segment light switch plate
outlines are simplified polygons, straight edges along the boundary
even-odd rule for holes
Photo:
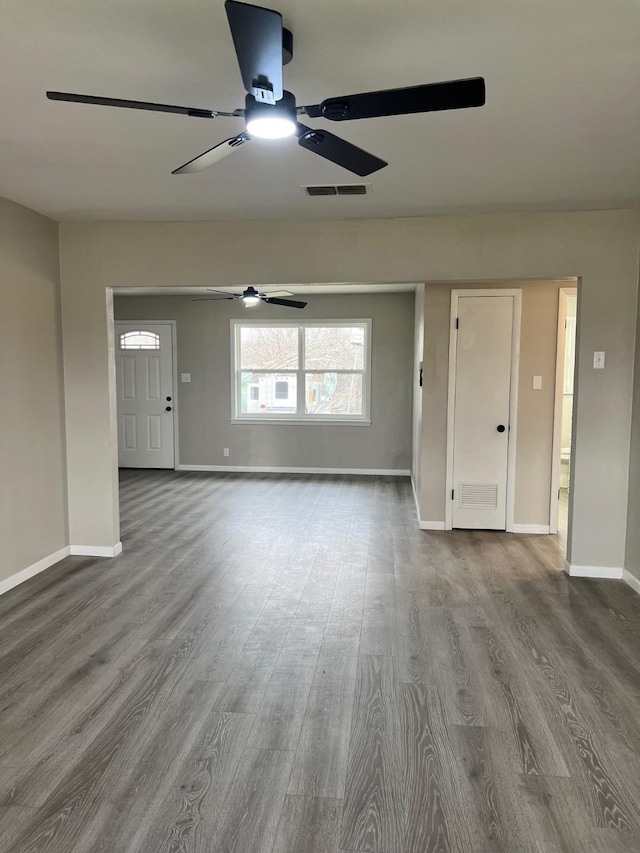
[[[594,352],[593,365],[594,369],[604,369],[605,365],[605,352]]]
[[[542,388],[542,376],[538,375],[534,375],[533,378],[533,390],[541,390]]]
[[[181,373],[181,382],[184,383],[190,383],[191,381],[191,377],[190,373]]]

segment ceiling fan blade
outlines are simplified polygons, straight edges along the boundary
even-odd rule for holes
[[[199,172],[211,166],[229,155],[241,147],[246,142],[251,138],[245,134],[241,134],[224,141],[191,160],[172,172],[172,174],[185,174]]]
[[[305,108],[307,115],[337,121],[447,110],[482,106],[485,102],[485,82],[482,77],[467,79],[337,97],[324,100],[321,104]]]
[[[226,0],[225,7],[245,90],[259,102],[275,103],[283,97],[282,77],[283,57],[283,30],[281,14],[276,11],[232,0]]]
[[[288,307],[302,309],[306,307],[307,303],[301,301],[271,297],[262,297],[263,301],[272,304]]]
[[[192,302],[203,301],[224,301],[231,300],[235,297],[231,296],[224,297],[223,295],[219,297],[196,297],[191,299]]]
[[[242,298],[242,294],[236,294],[225,291],[218,290],[214,288],[206,288],[206,291],[214,293],[229,299],[238,299]]]
[[[388,165],[387,162],[369,153],[347,141],[325,130],[313,130],[303,125],[298,122],[298,141],[301,146],[360,176],[366,176]]]
[[[140,101],[118,99],[87,95],[52,91],[46,91],[46,97],[51,100],[125,108],[150,111],[164,112],[185,115],[191,117],[214,118],[219,115],[218,111]]]

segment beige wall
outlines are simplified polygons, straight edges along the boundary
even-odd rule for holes
[[[425,287],[424,283],[416,285],[414,315],[414,368],[413,391],[412,420],[412,464],[411,468],[414,496],[418,503],[421,487],[422,430],[423,391],[420,382],[420,371],[423,360],[424,346]]]
[[[434,284],[427,286],[425,296],[425,331],[421,481],[421,519],[431,522],[445,522],[446,485],[445,480],[446,460],[451,289],[510,287],[522,289],[522,305],[515,483],[515,524],[549,525],[551,475],[559,290],[566,282],[527,282],[493,283],[487,281],[462,285]],[[532,390],[533,375],[542,375],[543,390]]]
[[[253,310],[250,319],[297,320],[372,318],[372,371],[371,426],[268,424],[231,424],[230,369],[230,318],[247,319],[248,311],[238,301],[196,302],[181,296],[119,296],[114,299],[115,319],[176,319],[178,372],[191,372],[191,384],[178,384],[180,464],[215,465],[409,470],[411,458],[411,398],[414,293],[381,293],[377,294],[315,295],[304,296],[309,303],[302,313],[275,306],[263,306]],[[223,447],[229,447],[230,457],[223,457]]]
[[[637,319],[634,385],[634,396],[629,473],[628,524],[627,531],[625,568],[640,582],[640,304],[639,302]]]
[[[309,222],[211,222],[207,223],[135,222],[64,222],[60,228],[67,413],[70,526],[73,541],[110,546],[118,540],[115,433],[110,418],[113,384],[107,328],[108,310],[105,288],[361,281],[486,281],[577,277],[581,278],[579,354],[572,503],[573,527],[570,557],[575,564],[620,567],[624,564],[640,219],[638,211],[595,212],[434,217],[393,220],[356,220]],[[590,354],[595,350],[607,351],[607,369],[593,372]]]
[[[68,545],[66,503],[65,454],[61,327],[60,321],[57,224],[51,220],[12,202],[0,198],[0,397],[2,408],[0,420],[0,582]]]

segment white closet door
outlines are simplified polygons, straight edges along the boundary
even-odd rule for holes
[[[453,509],[452,520],[454,528],[506,529],[506,497],[507,489],[514,296],[461,296],[458,302],[458,320],[456,356],[453,474]]]

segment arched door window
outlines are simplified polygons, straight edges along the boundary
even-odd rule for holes
[[[120,335],[120,349],[125,350],[156,350],[160,349],[160,344],[159,335],[149,331],[139,330],[125,332]]]

